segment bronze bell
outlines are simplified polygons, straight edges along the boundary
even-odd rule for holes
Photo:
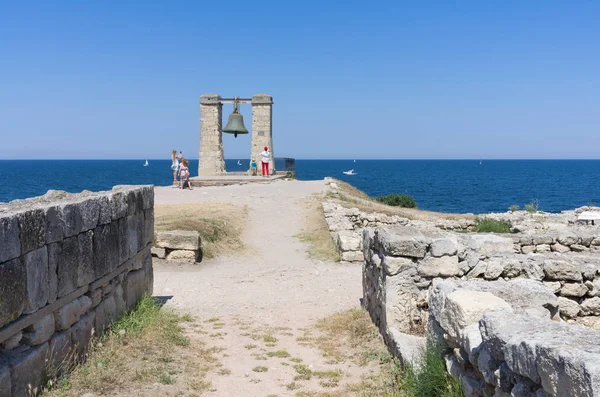
[[[243,116],[239,113],[238,108],[238,100],[237,96],[234,100],[234,111],[230,115],[227,123],[225,127],[222,131],[226,133],[233,133],[236,139],[238,134],[248,134],[248,131],[244,125],[243,120]]]

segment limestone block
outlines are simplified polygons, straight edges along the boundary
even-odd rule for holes
[[[595,330],[600,331],[600,317],[596,316],[587,316],[585,317],[581,317],[577,318],[577,322],[581,324],[591,328]]]
[[[549,282],[543,282],[544,285],[552,290],[555,294],[559,292],[561,288],[561,283],[557,281],[552,282],[548,281]]]
[[[164,248],[153,247],[152,246],[151,251],[152,256],[154,256],[160,259],[164,259],[166,256],[166,249]]]
[[[600,315],[600,297],[592,297],[594,298],[586,299],[581,303],[581,307],[583,315],[592,315],[596,316]]]
[[[594,280],[595,277],[598,271],[598,265],[594,264],[586,264],[583,269],[583,275],[584,279],[589,280]]]
[[[536,247],[532,245],[525,245],[521,247],[521,250],[523,254],[530,254],[535,252],[535,249]]]
[[[382,259],[382,265],[385,271],[388,276],[393,276],[412,268],[412,269],[416,268],[416,264],[411,259],[407,258],[395,257],[387,256]]]
[[[467,275],[467,278],[475,278],[479,277],[485,273],[487,269],[488,263],[484,261],[480,260],[478,260],[476,264]]]
[[[48,362],[50,368],[58,369],[59,374],[68,368],[74,358],[73,355],[73,349],[71,341],[71,332],[70,328],[68,331],[58,332],[53,335],[48,344],[49,345]]]
[[[536,263],[532,262],[528,262],[523,264],[523,269],[527,277],[527,278],[535,280],[540,281],[544,278],[544,271],[543,271],[541,266]]]
[[[569,250],[571,249],[567,246],[563,245],[559,243],[556,243],[551,246],[552,253],[553,252],[563,253],[571,251]]]
[[[48,254],[48,303],[52,303],[56,301],[58,294],[58,256],[60,248],[60,243],[53,243],[46,246]]]
[[[574,244],[570,246],[571,250],[575,252],[586,252],[590,250],[586,247],[582,245],[578,244]]]
[[[148,244],[152,243],[154,238],[154,210],[155,209],[151,208],[144,211],[144,215],[143,232],[142,246],[146,246]]]
[[[19,227],[16,215],[12,214],[8,214],[0,216],[0,240],[3,244],[0,244],[0,263],[19,257],[21,253],[21,244],[19,238]]]
[[[582,275],[576,265],[569,263],[565,261],[555,260],[546,260],[543,264],[543,269],[547,279],[554,280],[561,280],[582,281]]]
[[[559,235],[557,239],[557,242],[565,246],[569,246],[577,243],[579,239],[579,237],[573,233],[572,233],[568,231],[564,231],[559,234]]]
[[[94,255],[93,260],[94,278],[97,279],[102,277],[114,270],[121,264],[120,259],[119,227],[117,222],[113,222],[107,225],[101,225],[94,229],[92,242]]]
[[[128,258],[133,258],[137,253],[141,247],[139,243],[140,241],[140,219],[139,215],[128,215],[126,218],[127,223],[127,227],[126,234],[127,232],[128,254]],[[143,214],[142,217],[143,220]],[[143,241],[143,235],[142,238]]]
[[[458,338],[461,348],[464,350],[468,357],[469,362],[473,365],[477,366],[478,356],[482,342],[481,332],[480,332],[478,323],[474,323],[463,328],[459,333]]]
[[[123,289],[124,299],[126,306],[126,310],[131,310],[144,295],[146,293],[147,287],[144,270],[139,270],[135,271],[129,272],[123,282]]]
[[[584,296],[588,292],[588,288],[584,284],[580,283],[565,283],[562,287],[560,291],[560,295],[564,296],[573,297],[580,297]]]
[[[1,327],[17,319],[21,314],[25,308],[27,300],[27,277],[26,270],[19,257],[0,264],[0,327]],[[5,281],[10,279],[10,283]]]
[[[498,370],[500,363],[492,357],[489,351],[484,346],[478,354],[477,367],[483,376],[486,383],[493,384],[497,383],[495,372]]]
[[[33,347],[10,359],[10,366],[12,389],[12,396],[26,396],[30,395],[30,387],[39,387],[43,382],[46,369],[45,361],[48,356],[48,344],[41,344],[40,346]]]
[[[90,283],[96,279],[94,265],[93,238],[93,231],[89,230],[89,231],[82,233],[77,236],[79,255],[79,262],[77,268],[77,286],[80,287]]]
[[[49,314],[28,327],[24,330],[23,339],[24,342],[32,346],[41,344],[49,340],[54,333],[55,329],[54,314]]]
[[[158,247],[179,250],[199,250],[201,246],[201,241],[199,233],[196,231],[192,231],[174,230],[176,231],[159,232],[156,234],[157,238],[156,245]]]
[[[452,376],[457,379],[461,378],[460,377],[464,372],[461,365],[455,356],[449,354],[444,356],[444,358],[446,366],[446,371]]]
[[[358,232],[344,230],[336,232],[336,243],[338,251],[341,253],[345,251],[360,251],[362,248],[362,243],[360,234]],[[199,249],[197,248],[185,248],[188,249]]]
[[[67,203],[61,204],[61,211],[63,215],[65,224],[64,237],[70,237],[75,236],[81,232],[83,223],[81,215],[81,209],[77,202],[69,202]]]
[[[519,260],[515,259],[504,259],[503,264],[504,268],[501,275],[504,277],[510,278],[514,278],[520,275],[522,271],[522,264]]]
[[[142,199],[143,210],[153,209],[154,205],[154,187],[151,185],[146,185],[141,187],[141,191]]]
[[[7,364],[1,361],[0,362],[0,396],[4,396],[9,397],[11,396],[11,385],[10,370]]]
[[[64,216],[61,204],[55,205],[50,205],[44,208],[44,214],[46,234],[45,237],[46,244],[53,243],[62,240],[65,236],[65,230],[66,228]]]
[[[195,262],[197,259],[197,253],[196,251],[184,250],[173,250],[175,251],[172,251],[167,255],[166,260],[171,261],[192,262]]]
[[[94,329],[95,311],[91,311],[71,327],[71,340],[74,348],[80,358],[84,358],[88,351],[91,339],[94,335]]]
[[[19,235],[21,246],[21,255],[37,249],[45,245],[45,239],[46,231],[45,226],[44,211],[41,209],[34,209],[32,210],[28,210],[17,213],[17,217],[19,225],[20,234]]]
[[[100,211],[100,200],[98,196],[91,196],[77,202],[79,208],[79,212],[81,216],[81,232],[83,232],[94,229],[98,224],[99,217]]]
[[[439,238],[433,238],[431,243],[430,252],[432,256],[436,257],[440,257],[446,255],[451,256],[456,254],[458,249],[458,242],[456,238],[452,237],[443,237]]]
[[[386,322],[388,328],[393,327],[402,332],[408,333],[414,325],[415,318],[414,314],[417,312],[416,303],[416,299],[419,292],[412,279],[401,276],[388,277],[382,291],[381,290],[383,303],[385,309]]]
[[[117,234],[118,234],[119,250],[118,249],[119,255],[118,254],[119,259],[118,261],[120,265],[125,262],[129,259],[130,255],[128,236],[128,224],[127,217],[124,217],[113,223],[118,223]]]
[[[127,195],[122,191],[114,190],[108,195],[109,203],[111,210],[111,216],[113,220],[121,219],[127,215]]]
[[[498,279],[504,270],[503,259],[501,258],[490,258],[484,273],[484,278],[488,280],[494,280]]]
[[[126,198],[127,202],[127,216],[131,216],[143,211],[143,197],[142,192],[138,189],[130,189],[126,192],[127,194]]]
[[[114,289],[114,295],[116,307],[117,317],[118,317],[125,313],[126,309],[126,306],[124,298],[124,294],[123,289],[121,284],[118,284]]]
[[[590,245],[595,246],[600,246],[600,236],[598,237],[593,238],[590,244]]]
[[[77,236],[73,236],[65,239],[60,242],[48,245],[48,260],[50,269],[56,269],[57,297],[62,297],[74,291],[77,287],[77,283],[79,259],[79,245]],[[49,289],[53,289],[53,279],[49,278],[50,284]]]
[[[482,388],[483,386],[481,381],[463,374],[460,380],[463,392],[465,397],[478,397],[482,396]]]
[[[540,234],[538,235],[534,235],[532,238],[532,244],[537,246],[538,245],[548,245],[553,244],[554,240],[552,236],[548,234]]]
[[[520,237],[519,242],[520,245],[525,246],[529,245],[533,245],[533,239],[531,235],[524,235]]]
[[[488,292],[484,292],[463,290],[457,290],[447,295],[444,309],[441,314],[440,326],[451,336],[456,338],[461,330],[467,326],[477,322],[485,312],[502,311],[513,312],[511,306],[505,301]]]
[[[480,254],[487,255],[491,255],[497,253],[513,253],[513,240],[509,237],[505,237],[489,234],[474,234],[467,236],[466,241],[469,248],[476,251]]]
[[[460,270],[457,256],[445,256],[437,258],[435,257],[428,258],[420,262],[418,266],[418,271],[421,276],[428,277],[450,277],[457,276]]]
[[[108,194],[104,194],[98,197],[99,211],[98,225],[104,225],[110,223],[112,220],[112,211],[110,203]]]
[[[149,295],[153,295],[154,277],[153,268],[153,264],[151,255],[146,255],[142,261],[144,274],[145,275],[146,285],[145,293]]]
[[[92,291],[87,293],[86,295],[91,299],[92,303],[91,307],[95,307],[101,302],[103,294],[103,288],[99,287]]]
[[[48,300],[48,256],[46,246],[41,247],[24,255],[24,263],[27,276],[27,298],[24,313],[32,313],[45,306]]]
[[[421,357],[426,345],[426,341],[425,337],[411,335],[403,333],[392,327],[389,330],[391,349],[395,357],[399,357],[403,365],[408,364],[414,366],[418,366],[421,360]]]
[[[68,329],[71,325],[78,321],[82,315],[88,311],[92,304],[92,302],[90,298],[84,295],[75,300],[68,303],[64,306],[54,312],[56,329],[60,331]]]
[[[399,226],[392,229],[388,229],[380,228],[376,229],[377,238],[386,256],[399,256],[419,258],[424,258],[428,244],[427,238],[417,230],[407,227],[403,227]]]
[[[551,248],[549,244],[541,244],[535,246],[535,252],[538,253],[546,253],[551,252]]]
[[[14,349],[19,346],[23,336],[23,332],[20,331],[18,332],[2,342],[1,347],[3,349],[8,351]]]
[[[343,261],[352,262],[363,262],[364,258],[362,251],[346,251],[341,253],[341,258]],[[174,251],[172,252],[176,252],[178,251]]]
[[[560,314],[567,319],[572,318],[576,318],[579,314],[581,312],[581,308],[579,304],[575,301],[571,299],[563,297],[559,297],[558,299]]]

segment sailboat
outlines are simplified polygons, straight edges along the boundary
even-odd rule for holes
[[[348,175],[356,175],[356,172],[355,174],[354,169],[352,169],[348,171],[343,171],[343,174]]]
[[[242,164],[240,160],[238,160],[237,163],[238,166],[242,166]]]
[[[145,167],[149,166],[148,160],[146,159],[144,166]]]

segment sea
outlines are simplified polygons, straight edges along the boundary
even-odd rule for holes
[[[458,213],[471,213],[506,212],[510,206],[516,205],[522,208],[527,204],[535,201],[541,210],[548,212],[558,212],[588,205],[600,205],[600,160],[321,160],[299,160],[295,162],[297,180],[317,180],[329,176],[347,182],[374,197],[391,193],[406,194],[414,197],[419,208],[434,211]],[[171,160],[148,160],[150,166],[144,167],[144,160],[0,160],[0,202],[6,202],[45,194],[50,189],[72,192],[107,190],[118,184],[152,184],[158,186],[170,185],[172,181]],[[228,171],[242,171],[248,169],[248,159],[228,159],[225,164]],[[193,176],[198,166],[198,160],[189,160]],[[354,169],[355,175],[344,175],[343,171]]]

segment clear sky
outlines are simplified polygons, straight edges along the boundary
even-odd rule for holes
[[[0,158],[168,158],[171,149],[183,150],[186,157],[197,158],[199,139],[199,96],[204,93],[243,97],[264,92],[273,96],[274,155],[301,158],[600,158],[600,1],[561,1],[330,1],[35,1],[21,2],[0,0]],[[227,158],[248,158],[250,138],[224,136]],[[247,129],[251,128],[250,105],[242,106]],[[224,105],[224,123],[232,105]]]

